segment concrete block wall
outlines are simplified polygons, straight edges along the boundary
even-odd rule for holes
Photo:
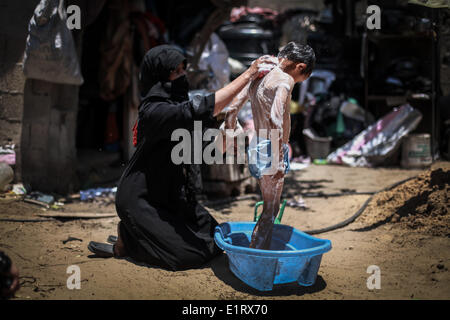
[[[21,143],[20,144],[23,112],[23,103],[25,78],[22,71],[22,62],[26,39],[27,35],[28,23],[39,0],[16,1],[6,0],[0,0],[0,145],[11,144],[15,144],[16,157],[15,176],[16,181],[21,181],[21,159],[20,155]]]
[[[22,149],[22,180],[27,183],[35,190],[64,194],[72,192],[77,188],[76,171],[76,151],[75,140],[78,103],[78,86],[57,84],[39,80],[27,79],[25,84],[24,97],[24,107],[21,139]]]
[[[78,87],[49,83],[44,81],[29,79],[25,79],[22,69],[23,56],[28,32],[28,25],[39,0],[16,1],[6,0],[0,0],[0,145],[12,143],[16,145],[16,153],[15,180],[28,184],[35,190],[65,194],[74,190],[77,184],[75,176],[76,164],[75,132],[78,103]],[[80,48],[81,33],[75,39],[78,51]]]

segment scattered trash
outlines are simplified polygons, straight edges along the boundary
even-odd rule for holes
[[[39,202],[46,203],[44,204],[50,205],[54,203],[55,202],[55,198],[51,195],[48,195],[38,191],[33,191],[25,197],[27,198],[25,199],[30,199],[35,200]]]
[[[422,114],[408,104],[395,109],[391,112],[363,131],[346,144],[329,155],[327,159],[329,163],[346,164],[355,167],[375,166],[381,164],[398,150],[401,144],[402,138],[417,127],[422,118]]]
[[[14,177],[14,173],[12,169],[8,164],[0,162],[0,192],[1,192],[5,191],[8,184],[12,181]]]
[[[50,209],[54,210],[58,210],[62,209],[62,208],[64,205],[64,203],[58,202],[54,202],[51,206],[50,204]]]
[[[324,165],[328,163],[326,159],[314,159],[313,163],[317,165]]]
[[[19,184],[14,184],[12,188],[11,192],[16,195],[24,195],[28,192],[22,183],[17,183]]]
[[[80,194],[78,193],[73,194],[69,195],[69,196],[67,200],[69,201],[80,200]]]
[[[306,163],[291,162],[290,165],[290,170],[293,171],[303,170],[307,168],[310,165]]]
[[[39,205],[44,207],[48,209],[51,207],[48,204],[32,199],[25,198],[23,201],[29,203]]]
[[[69,236],[67,239],[62,241],[63,244],[65,244],[72,241],[78,241],[82,242],[83,240],[81,239]]]
[[[328,92],[323,87],[318,87],[315,96],[315,101],[308,98],[307,111],[307,122],[304,127],[314,129],[314,136],[321,138],[332,137],[331,146],[333,148],[340,147],[351,140],[369,125],[374,123],[375,119],[373,115],[360,106],[357,100],[342,93],[338,95],[332,91]],[[311,141],[312,137],[307,137],[307,141]]]
[[[300,208],[306,210],[310,208],[306,205],[306,203],[302,197],[303,196],[297,196],[296,198],[295,196],[293,200],[289,200],[287,203],[288,206],[293,207]]]
[[[48,195],[37,191],[34,191],[27,195],[26,195],[23,201],[29,203],[35,204],[43,207],[47,209],[51,209],[50,208],[55,206],[54,201],[55,203],[55,199],[52,195]]]
[[[311,159],[309,157],[305,156],[297,156],[299,157],[295,157],[291,159],[291,163],[296,163],[305,164],[309,164],[307,165],[311,164]]]
[[[80,191],[80,200],[83,201],[87,201],[102,197],[115,197],[115,193],[117,192],[117,187],[113,187],[115,188],[96,188],[84,190]]]

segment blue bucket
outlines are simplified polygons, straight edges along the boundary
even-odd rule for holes
[[[249,248],[252,233],[256,222],[228,222],[221,224],[215,228],[215,242],[227,254],[231,271],[241,280],[251,287],[261,291],[271,291],[274,284],[297,282],[303,286],[312,286],[315,282],[323,254],[331,250],[331,241],[313,237],[290,226],[274,223],[270,250],[264,250]]]

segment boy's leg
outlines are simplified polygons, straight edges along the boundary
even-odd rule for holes
[[[253,231],[249,248],[253,248],[267,250],[269,249],[272,237],[273,224],[278,213],[280,204],[280,200],[284,182],[284,176],[276,175],[272,176],[264,175],[258,180],[264,202],[263,211]]]

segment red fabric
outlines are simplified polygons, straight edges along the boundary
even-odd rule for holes
[[[136,12],[132,14],[132,20],[136,27],[138,33],[143,42],[145,51],[147,51],[156,46],[164,43],[163,35],[166,31],[164,24],[160,19],[154,16],[149,12],[144,13]]]
[[[153,15],[149,12],[147,11],[145,14],[150,21],[151,22],[155,25],[156,25],[162,35],[163,34],[167,31],[166,30],[164,24],[159,18]]]
[[[137,131],[138,121],[137,119],[133,127],[133,145],[136,146],[137,144]]]

